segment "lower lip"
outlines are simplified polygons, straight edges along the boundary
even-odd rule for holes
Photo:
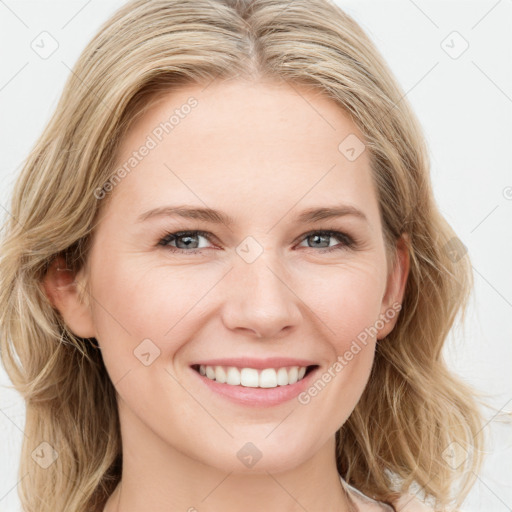
[[[312,370],[301,380],[293,384],[271,388],[257,388],[241,386],[242,385],[235,386],[215,381],[210,379],[191,368],[192,372],[200,378],[203,383],[216,393],[226,398],[235,403],[247,406],[266,407],[278,405],[293,399],[306,389],[310,384],[313,377],[319,369],[319,366]]]

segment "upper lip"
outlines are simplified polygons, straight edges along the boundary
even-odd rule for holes
[[[276,368],[296,366],[301,367],[316,365],[316,363],[310,360],[293,358],[277,357],[272,357],[259,359],[244,357],[237,358],[231,358],[213,359],[197,361],[190,366],[198,365],[213,366],[224,366],[229,367],[262,369],[269,368]]]

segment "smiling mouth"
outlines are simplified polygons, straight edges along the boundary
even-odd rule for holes
[[[232,386],[237,386],[257,388],[274,388],[280,386],[286,386],[297,383],[318,367],[318,365],[301,366],[291,366],[276,368],[255,369],[253,368],[239,368],[232,366],[217,366],[201,365],[195,364],[190,367],[204,377],[222,384],[226,384]]]

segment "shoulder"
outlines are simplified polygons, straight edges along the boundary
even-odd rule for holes
[[[393,502],[396,512],[434,512],[434,509],[426,504],[420,500],[415,496],[411,494],[405,494]],[[455,512],[465,512],[458,508]]]
[[[393,504],[397,512],[433,512],[433,509],[421,501],[415,496],[411,494],[405,494],[400,496],[400,498],[393,502]]]

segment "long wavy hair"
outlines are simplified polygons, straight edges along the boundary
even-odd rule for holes
[[[5,370],[26,404],[26,422],[21,457],[18,492],[25,512],[100,511],[121,477],[122,449],[115,389],[108,376],[96,340],[75,337],[46,296],[40,284],[52,260],[61,255],[75,272],[86,262],[91,236],[100,209],[108,204],[109,195],[100,201],[95,194],[113,175],[118,147],[132,124],[158,96],[177,87],[239,77],[252,80],[271,79],[313,87],[335,101],[362,131],[371,159],[371,169],[378,196],[386,246],[392,259],[399,236],[406,232],[411,264],[402,307],[394,330],[378,343],[370,379],[353,413],[336,434],[337,468],[346,481],[374,499],[390,502],[408,490],[415,489],[441,509],[462,503],[479,469],[483,452],[482,419],[478,395],[450,371],[442,357],[442,347],[456,319],[463,320],[474,279],[469,258],[435,203],[430,180],[430,163],[422,129],[402,90],[371,40],[351,17],[329,0],[134,0],[123,6],[104,24],[80,56],[68,80],[51,120],[31,151],[14,186],[10,212],[3,225],[0,265],[0,351]],[[37,449],[53,462],[49,465],[36,464]],[[459,465],[449,463],[455,450],[465,454]]]

